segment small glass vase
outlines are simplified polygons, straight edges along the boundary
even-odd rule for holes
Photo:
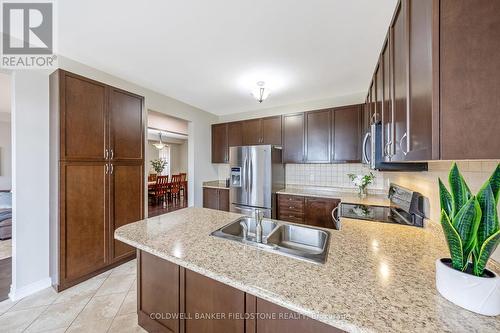
[[[359,187],[358,190],[358,197],[361,198],[366,198],[367,196],[367,188],[365,187]]]

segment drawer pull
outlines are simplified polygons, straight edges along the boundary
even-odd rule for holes
[[[296,207],[292,206],[287,207],[290,209],[294,209]]]
[[[291,218],[295,218],[295,216],[294,215],[290,215],[287,217]]]

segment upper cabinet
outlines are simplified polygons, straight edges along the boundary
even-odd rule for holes
[[[364,105],[352,105],[333,109],[331,113],[332,142],[331,161],[334,162],[342,162],[355,163],[361,161],[362,126],[362,114]]]
[[[282,116],[274,116],[272,117],[262,118],[261,122],[262,130],[262,144],[282,145]]]
[[[281,133],[282,121],[281,116],[274,116],[270,117],[257,119],[246,120],[242,122],[243,144],[246,145],[259,145],[263,144],[282,145],[282,140]]]
[[[306,161],[310,163],[330,163],[331,139],[331,109],[322,110],[307,112],[305,114],[305,149]]]
[[[213,124],[212,127],[212,163],[226,163],[229,161],[228,144],[228,124]]]
[[[106,151],[108,144],[107,135],[108,131],[107,124],[107,98],[108,90],[106,85],[65,71],[60,71],[58,83],[60,87],[53,87],[54,92],[60,92],[58,95],[61,108],[61,129],[60,154],[61,160],[101,160],[106,158]]]
[[[143,160],[143,154],[144,142],[142,142],[144,127],[142,107],[143,103],[143,98],[128,92],[116,88],[110,87],[109,98],[109,104],[110,148],[109,153],[110,159],[119,160]]]
[[[472,159],[500,159],[500,100],[499,96],[500,78],[500,40],[499,36],[500,26],[500,1],[490,1],[486,0],[466,1],[440,0],[440,11],[439,36],[439,54],[433,60],[439,59],[440,129],[440,154],[442,159],[461,159],[465,157]]]
[[[61,161],[98,160],[117,160],[142,161],[144,153],[144,145],[143,97],[118,89],[66,71],[59,71],[58,87],[52,87],[59,95],[61,126],[60,154]]]
[[[388,30],[388,37],[382,49],[373,79],[368,89],[368,97],[366,102],[373,117],[370,122],[381,121],[383,125],[383,151],[386,162],[467,159],[500,159],[500,142],[497,128],[500,123],[498,112],[500,108],[500,99],[495,98],[500,82],[500,76],[496,75],[500,66],[500,40],[497,35],[500,30],[500,1],[409,0],[400,0]]]
[[[261,119],[252,119],[250,120],[246,120],[242,122],[242,126],[243,142],[244,145],[257,145],[261,144],[262,138],[262,123]]]
[[[305,137],[304,132],[305,120],[304,113],[298,113],[300,114],[283,115],[283,163],[303,163],[305,159],[304,156],[304,143]]]
[[[268,144],[281,146],[282,142],[282,116],[275,116],[228,123],[216,124],[212,125],[212,163],[229,163],[229,147],[247,145],[263,145]]]

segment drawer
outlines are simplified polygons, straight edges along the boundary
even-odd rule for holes
[[[304,214],[293,213],[291,212],[284,212],[280,211],[278,219],[284,221],[288,222],[304,224]]]
[[[304,205],[304,197],[300,196],[290,195],[284,195],[280,194],[279,196],[278,194],[278,203],[281,207],[281,205],[288,206],[298,206],[303,207]]]
[[[304,213],[304,203],[296,202],[280,202],[278,207],[280,211],[288,211]]]

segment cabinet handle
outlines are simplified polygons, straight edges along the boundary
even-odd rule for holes
[[[287,207],[290,209],[294,209],[296,207],[292,206]]]
[[[408,153],[408,151],[405,151],[404,148],[403,144],[402,144],[404,139],[406,138],[408,141],[408,137],[406,131],[400,140],[400,148],[404,156],[405,154],[405,157]]]
[[[113,159],[114,159],[114,151],[115,150],[111,149],[110,154],[111,154],[110,158]]]
[[[109,166],[107,163],[105,166],[105,174],[108,174],[109,172]]]
[[[105,152],[105,160],[108,160],[109,158],[109,151],[106,147]]]
[[[112,163],[111,166],[110,174],[113,174],[114,170],[114,167]]]

